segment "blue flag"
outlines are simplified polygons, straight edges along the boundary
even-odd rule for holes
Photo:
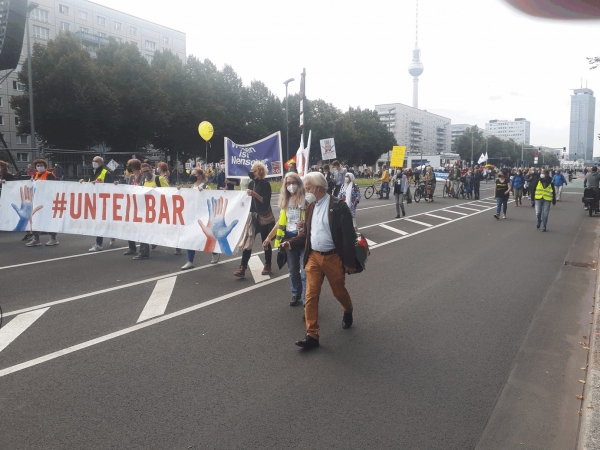
[[[282,159],[281,136],[279,131],[269,136],[253,143],[241,145],[235,143],[225,136],[225,153],[226,177],[238,178],[243,177],[247,177],[253,163],[257,161],[263,162],[267,168],[267,178],[272,177],[278,177],[282,176]]]

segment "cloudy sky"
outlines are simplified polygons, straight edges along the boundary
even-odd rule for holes
[[[307,96],[312,99],[321,98],[345,111],[350,106],[374,109],[374,104],[396,102],[412,104],[412,80],[407,70],[415,43],[415,0],[307,0],[300,2],[273,0],[209,0],[201,2],[190,0],[96,0],[96,2],[187,33],[187,53],[212,60],[219,67],[229,63],[247,84],[254,79],[262,81],[281,99],[285,96],[284,80],[293,77],[297,80],[290,84],[290,92],[298,91],[300,74],[305,67],[307,72]],[[501,0],[419,0],[419,44],[425,69],[420,79],[419,107],[450,118],[453,123],[478,124],[481,128],[489,119],[510,119],[524,117],[531,121],[531,144],[553,147],[568,147],[570,100],[571,90],[587,84],[600,97],[600,69],[590,70],[586,56],[600,56],[600,21],[555,21],[536,19],[517,12]],[[596,114],[596,134],[600,133],[600,114]],[[600,154],[600,145],[596,142],[594,154]]]

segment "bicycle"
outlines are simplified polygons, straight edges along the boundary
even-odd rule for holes
[[[422,198],[426,198],[426,192],[425,183],[421,183],[416,187],[413,195],[413,199],[418,203],[421,199]]]
[[[445,198],[446,196],[451,197],[453,196],[453,192],[451,187],[451,183],[447,182],[446,182],[442,191],[443,197]]]
[[[365,188],[364,194],[364,198],[367,199],[371,198],[374,193],[380,194],[379,193],[380,191],[376,187],[375,183],[373,181],[373,184]]]
[[[461,196],[464,200],[466,196],[466,192],[464,183],[461,180],[459,187],[458,197],[459,196]]]

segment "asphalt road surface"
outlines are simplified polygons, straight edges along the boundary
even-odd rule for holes
[[[346,278],[355,306],[353,328],[343,331],[341,308],[325,285],[320,301],[321,347],[307,353],[293,344],[305,334],[301,307],[287,306],[291,297],[286,268],[263,278],[260,274],[263,255],[257,238],[252,262],[257,268],[242,280],[232,277],[240,258],[222,258],[218,265],[209,265],[210,255],[197,253],[195,270],[179,271],[187,258],[161,246],[147,260],[137,261],[122,255],[127,243],[118,240],[116,248],[90,254],[93,237],[59,235],[60,246],[25,248],[21,234],[0,232],[0,305],[4,313],[0,343],[0,449],[280,449],[371,448],[428,449],[575,449],[581,403],[574,396],[581,394],[587,356],[584,337],[589,334],[595,270],[568,262],[583,263],[598,259],[597,227],[600,216],[591,218],[582,212],[580,179],[566,189],[562,200],[551,211],[546,234],[536,229],[533,208],[510,203],[507,220],[494,220],[491,184],[482,184],[482,201],[444,199],[407,205],[407,217],[396,220],[393,202],[373,198],[361,202],[356,220],[373,247],[366,272]]]

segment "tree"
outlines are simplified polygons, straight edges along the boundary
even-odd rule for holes
[[[165,126],[166,116],[159,106],[165,102],[159,98],[161,94],[156,83],[156,79],[152,76],[149,64],[132,43],[120,44],[111,39],[109,45],[103,47],[99,50],[97,63],[104,82],[110,89],[115,99],[111,116],[113,120],[112,127],[106,130],[105,143],[115,151],[135,151],[146,148],[153,140],[157,129]]]
[[[81,49],[79,43],[71,33],[62,33],[54,40],[49,42],[47,46],[35,44],[33,49],[32,62],[37,137],[46,147],[68,149],[88,149],[103,142],[106,132],[112,128],[112,108],[116,101],[115,94],[104,84],[100,73],[88,51]],[[20,120],[18,128],[19,133],[29,134],[30,129],[28,75],[27,63],[23,63],[23,69],[18,76],[18,81],[26,86],[24,94],[12,97],[10,104]]]

